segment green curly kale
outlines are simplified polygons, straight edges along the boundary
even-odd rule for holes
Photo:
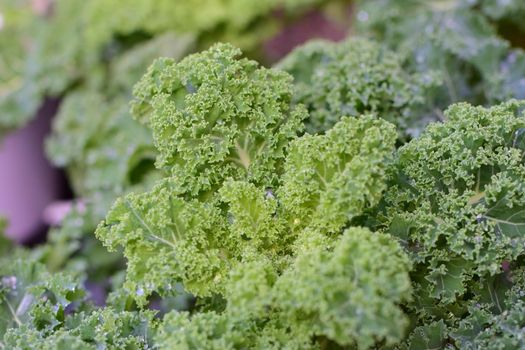
[[[447,333],[448,329],[442,320],[438,321],[433,321],[415,328],[408,336],[404,342],[398,345],[398,348],[404,350],[418,350],[445,349],[446,347],[452,345],[447,342],[448,333]]]
[[[353,218],[374,207],[380,201],[396,137],[394,125],[369,115],[356,118],[343,117],[327,134],[297,138],[305,112],[301,106],[291,107],[291,79],[286,73],[257,67],[254,62],[239,58],[240,51],[222,43],[202,53],[193,55],[178,63],[165,59],[156,61],[137,87],[133,110],[136,117],[152,130],[159,155],[157,162],[167,176],[150,191],[119,198],[95,233],[109,249],[122,248],[128,261],[125,288],[140,305],[145,305],[154,293],[164,296],[174,295],[178,282],[196,297],[198,305],[192,314],[174,312],[166,314],[155,340],[161,348],[188,349],[257,348],[324,349],[333,346],[355,346],[364,349],[379,343],[392,344],[401,340],[408,322],[399,305],[410,300],[409,263],[400,246],[390,236],[355,227],[344,230]]]
[[[306,123],[306,130],[311,133],[326,132],[344,115],[357,116],[366,113],[374,113],[398,126],[402,137],[412,133],[423,126],[418,113],[425,101],[425,93],[431,86],[436,84],[431,72],[423,74],[411,74],[403,69],[401,58],[378,43],[364,39],[352,38],[340,43],[334,43],[326,41],[313,41],[296,49],[281,61],[277,66],[293,75],[296,88],[294,96],[294,100],[307,106],[310,116]]]
[[[219,44],[204,52],[189,56],[178,64],[172,59],[159,59],[150,68],[145,76],[135,87],[136,98],[133,103],[133,115],[152,129],[155,146],[158,151],[156,166],[171,175],[177,187],[176,192],[194,197],[215,191],[226,178],[247,179],[266,186],[275,184],[283,161],[285,148],[301,129],[301,122],[306,116],[304,109],[291,107],[292,86],[290,77],[285,73],[260,67],[256,62],[238,58],[241,51],[229,45]]]
[[[109,101],[99,93],[87,91],[79,91],[70,94],[61,104],[58,115],[53,124],[54,132],[47,141],[47,152],[55,164],[63,167],[67,166],[73,181],[73,187],[77,195],[97,202],[102,216],[108,208],[114,197],[133,185],[133,170],[142,163],[148,160],[152,163],[155,156],[151,139],[147,131],[139,124],[133,121],[126,110],[127,102],[125,98],[119,98]],[[101,107],[96,110],[92,110],[94,105]],[[102,197],[99,201],[96,197]]]
[[[240,260],[243,249],[243,236],[251,246],[274,259],[283,254],[293,238],[286,230],[285,217],[294,226],[304,227],[312,210],[320,207],[322,215],[333,212],[328,218],[314,216],[314,227],[336,234],[355,215],[359,215],[367,206],[376,204],[383,189],[384,165],[393,148],[395,133],[391,124],[366,116],[359,120],[343,119],[329,135],[304,138],[292,144],[281,189],[276,190],[286,213],[277,215],[277,204],[270,188],[264,200],[264,188],[278,184],[272,179],[281,172],[285,150],[300,127],[300,116],[293,111],[287,114],[277,112],[289,110],[289,86],[280,86],[290,81],[286,74],[258,68],[251,61],[234,59],[240,53],[229,46],[219,45],[204,53],[191,56],[178,64],[164,60],[155,63],[137,88],[138,92],[154,92],[152,107],[144,97],[136,101],[133,110],[151,112],[142,116],[153,130],[156,145],[159,149],[161,166],[171,166],[170,177],[162,181],[149,193],[128,196],[118,200],[97,233],[107,246],[123,246],[128,262],[130,289],[146,296],[164,283],[162,275],[181,278],[189,290],[198,295],[204,295],[221,290],[221,285],[233,260]],[[229,215],[233,220],[230,231],[220,208],[215,206],[211,191],[231,177],[250,181],[254,184],[225,183],[219,192],[221,201],[229,204]],[[185,109],[178,110],[176,102],[157,91],[164,86],[182,93],[180,105]],[[320,159],[313,158],[311,163],[300,164],[301,152],[317,152]],[[348,178],[352,180],[342,198],[335,197],[337,187]],[[203,190],[207,190],[208,195],[197,197],[206,202],[183,198]],[[186,71],[197,72],[198,77],[179,78],[174,74]],[[316,189],[305,202],[304,189]],[[346,202],[355,207],[352,213],[344,212]],[[193,93],[188,93],[181,80],[187,85],[191,83]],[[371,164],[368,170],[360,169],[363,162]],[[315,171],[322,171],[325,178],[320,179]],[[210,107],[200,111],[205,101]],[[246,202],[253,208],[246,213]],[[170,137],[164,137],[166,129],[170,130]],[[220,81],[222,91],[216,91]],[[251,145],[261,141],[263,146]],[[209,74],[209,79],[198,78]],[[175,84],[169,78],[176,76]],[[246,231],[252,225],[254,232]],[[189,138],[198,134],[199,139]],[[199,217],[208,217],[202,222]],[[154,79],[158,75],[166,77]]]
[[[525,53],[509,30],[522,30],[520,1],[467,0],[369,0],[355,3],[357,33],[380,40],[352,38],[337,44],[317,40],[297,49],[274,68],[264,68],[230,44],[217,44],[205,51],[182,58],[218,38],[228,38],[253,54],[258,44],[296,13],[322,4],[317,0],[270,0],[255,4],[246,0],[195,0],[183,2],[132,0],[128,7],[114,1],[55,0],[53,11],[33,22],[26,0],[10,0],[0,7],[8,20],[0,41],[0,79],[0,130],[23,124],[21,117],[47,94],[63,96],[47,149],[54,163],[67,168],[75,193],[86,205],[76,205],[61,226],[50,230],[47,243],[27,250],[0,238],[0,349],[289,349],[435,349],[525,349],[525,102],[508,98],[524,97]],[[25,44],[2,50],[23,36]],[[94,236],[88,234],[102,216]],[[24,82],[34,82],[26,92]],[[27,37],[29,27],[36,35]]]
[[[140,30],[150,34],[162,33],[169,30],[181,33],[196,33],[212,31],[221,24],[231,28],[224,30],[242,32],[248,25],[258,17],[268,13],[275,7],[279,0],[264,1],[256,4],[246,0],[210,1],[176,1],[164,0],[153,2],[142,0],[133,0],[124,7],[117,1],[94,0],[87,7],[87,20],[94,25],[87,29],[88,42],[109,42],[111,33],[117,33],[123,35],[136,32]],[[199,7],[199,11],[194,10]]]
[[[492,306],[499,307],[496,295],[505,292],[505,284],[501,281],[502,263],[516,261],[525,251],[525,242],[522,236],[525,232],[525,167],[523,160],[525,151],[525,119],[519,113],[525,102],[510,101],[490,108],[475,107],[465,103],[453,105],[444,113],[448,121],[430,125],[419,139],[413,140],[399,150],[391,182],[384,198],[383,212],[378,216],[388,232],[397,237],[403,243],[415,266],[412,277],[415,288],[415,303],[411,306],[421,318],[442,318],[452,323],[467,311],[468,301],[479,302],[487,298]]]
[[[399,349],[466,349],[470,350],[479,349],[523,349],[525,345],[523,335],[523,328],[525,324],[524,311],[523,274],[523,265],[519,263],[506,266],[511,269],[493,281],[493,288],[489,294],[475,300],[465,300],[467,306],[464,314],[453,323],[447,321],[448,325],[442,320],[429,322],[424,325],[416,327],[403,343],[399,345]]]
[[[108,82],[112,82],[111,77],[118,57],[133,48],[139,59],[142,54],[136,50],[135,45],[145,43],[150,37],[136,37],[130,32],[128,37],[118,37],[118,33],[105,26],[103,35],[99,35],[100,42],[95,43],[90,40],[90,30],[106,23],[107,16],[96,18],[89,18],[87,14],[92,3],[79,0],[54,0],[51,14],[45,18],[29,17],[34,22],[23,32],[28,36],[32,37],[32,43],[29,47],[27,61],[23,67],[22,82],[27,82],[34,91],[34,95],[24,101],[27,104],[34,104],[39,105],[43,96],[66,96],[68,91],[80,86],[87,89],[98,88]],[[129,90],[131,86],[140,76],[128,73],[125,89]],[[114,18],[118,17],[119,13],[127,13],[123,6],[118,12],[106,12]],[[151,57],[142,69],[146,67],[150,60],[162,53],[162,49],[157,49],[157,55],[150,51]],[[167,32],[161,32],[158,37],[162,37]],[[112,67],[107,71],[108,64]],[[165,41],[164,45],[171,45]],[[141,31],[140,26],[136,31]]]

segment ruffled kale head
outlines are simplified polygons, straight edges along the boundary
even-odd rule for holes
[[[218,189],[226,178],[245,179],[264,186],[276,185],[282,166],[286,147],[301,129],[306,113],[302,107],[291,107],[292,90],[291,77],[286,73],[260,67],[256,62],[239,58],[241,51],[227,44],[218,44],[207,51],[189,56],[179,63],[169,59],[160,59],[155,62],[135,88],[135,99],[132,113],[152,130],[155,145],[158,151],[157,166],[171,175],[177,185],[176,192],[190,196],[198,196]]]
[[[299,103],[305,104],[311,114],[305,123],[307,131],[311,133],[327,132],[342,116],[358,116],[363,114],[372,113],[391,122],[397,126],[402,137],[408,134],[413,134],[423,126],[418,110],[423,106],[425,91],[434,83],[430,76],[416,75],[411,74],[403,68],[401,58],[378,43],[364,39],[351,38],[339,44],[326,41],[313,41],[296,49],[277,65],[278,67],[290,73],[294,78],[295,87],[294,100]]]
[[[468,300],[479,301],[486,296],[493,296],[494,285],[502,286],[500,279],[503,263],[516,261],[525,251],[525,175],[524,152],[525,119],[519,114],[524,102],[511,101],[491,108],[477,107],[464,103],[451,106],[445,113],[447,122],[430,125],[419,139],[413,140],[398,151],[397,170],[385,195],[385,210],[382,219],[387,231],[401,240],[415,265],[413,280],[416,290],[416,302],[413,306],[422,317],[437,317],[450,320],[467,312]]]
[[[327,241],[322,239],[312,240],[315,234],[308,238],[291,267],[280,277],[275,286],[275,303],[286,319],[285,323],[302,331],[308,329],[312,335],[325,337],[340,345],[355,346],[359,349],[367,349],[379,342],[384,341],[388,344],[393,344],[402,339],[408,321],[398,304],[410,300],[411,286],[407,272],[410,266],[409,260],[400,247],[389,235],[374,233],[362,228],[348,228],[338,239]]]
[[[286,73],[260,68],[255,62],[238,58],[240,51],[228,45],[217,45],[208,51],[190,56],[177,64],[171,59],[157,60],[135,89],[137,97],[133,106],[134,115],[150,128],[159,154],[157,164],[169,176],[148,193],[120,198],[96,233],[110,247],[124,246],[128,262],[128,287],[142,301],[155,290],[169,293],[175,282],[182,281],[187,289],[196,295],[205,296],[222,292],[225,279],[232,266],[241,259],[243,250],[250,244],[257,251],[267,250],[268,255],[275,259],[286,250],[287,233],[282,233],[282,219],[274,218],[276,200],[265,196],[266,187],[277,185],[288,143],[295,138],[305,113],[303,109],[290,107],[291,91],[291,79]],[[254,204],[248,212],[243,203]],[[229,220],[224,216],[230,207]],[[233,182],[234,179],[253,182]],[[231,230],[226,227],[231,219]],[[253,233],[250,228],[257,227]]]

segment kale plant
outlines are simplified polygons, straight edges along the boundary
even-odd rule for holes
[[[55,0],[50,11],[34,20],[26,1],[10,0],[0,9],[7,20],[0,42],[0,103],[0,132],[23,125],[45,96],[61,96],[61,104],[46,146],[51,161],[65,168],[79,202],[58,227],[50,228],[46,243],[29,248],[18,247],[0,236],[0,349],[420,349],[525,349],[525,99],[525,56],[519,39],[508,31],[523,32],[522,2],[485,0],[417,1],[366,0],[354,2],[355,27],[348,39],[338,43],[316,40],[299,47],[270,69],[249,58],[257,55],[263,41],[294,16],[313,8],[341,9],[339,0],[324,4],[317,0],[270,0],[255,4],[247,0],[163,1],[131,0],[127,7],[116,1]]]
[[[295,100],[306,105],[311,115],[306,122],[306,130],[311,133],[326,132],[343,116],[357,116],[367,113],[374,113],[397,125],[401,138],[417,133],[424,125],[425,120],[421,120],[420,115],[427,101],[427,96],[438,81],[433,71],[417,74],[413,74],[403,68],[401,57],[380,44],[366,39],[352,38],[342,43],[336,43],[325,41],[312,41],[296,49],[279,63],[277,67],[286,71],[293,75],[296,88]]]
[[[351,220],[378,202],[384,189],[387,169],[397,135],[393,125],[375,117],[343,118],[325,135],[297,137],[306,113],[302,106],[293,107],[291,78],[286,73],[260,67],[255,62],[239,58],[240,52],[229,45],[217,45],[205,52],[190,56],[179,63],[164,59],[156,61],[135,89],[134,114],[151,128],[158,153],[156,165],[168,175],[149,192],[129,195],[119,199],[96,231],[97,236],[111,249],[122,247],[128,263],[125,287],[142,305],[153,292],[169,296],[179,282],[197,298],[201,310],[189,314],[169,313],[160,327],[158,340],[163,348],[326,348],[329,344],[367,348],[377,343],[393,344],[401,339],[409,321],[398,305],[410,299],[409,260],[398,244],[386,234],[374,233],[362,227],[348,227]]]

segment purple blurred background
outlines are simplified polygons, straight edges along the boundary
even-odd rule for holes
[[[26,243],[38,237],[46,229],[42,214],[49,203],[64,197],[67,193],[67,186],[63,174],[52,167],[45,157],[43,144],[45,136],[49,133],[51,120],[57,110],[59,103],[57,99],[48,99],[39,110],[34,118],[27,126],[8,135],[0,141],[0,214],[8,219],[7,235],[16,241]]]

